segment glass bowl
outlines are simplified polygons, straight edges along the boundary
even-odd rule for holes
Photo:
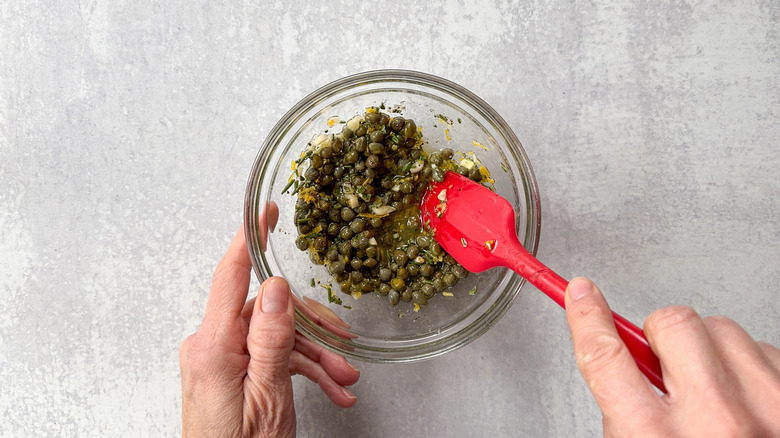
[[[294,295],[297,330],[319,344],[344,356],[372,362],[408,362],[434,357],[467,344],[486,332],[509,308],[525,281],[509,269],[494,269],[478,274],[471,273],[450,290],[451,296],[436,295],[416,312],[413,303],[403,302],[391,307],[386,296],[368,292],[358,299],[340,292],[324,266],[311,262],[308,252],[297,249],[295,242],[297,235],[294,219],[296,196],[283,193],[292,173],[291,166],[312,139],[326,130],[337,135],[344,125],[336,120],[346,121],[370,107],[382,107],[399,111],[401,116],[413,119],[421,129],[428,153],[446,147],[465,154],[473,152],[490,172],[496,192],[516,206],[516,228],[519,239],[531,253],[536,254],[540,229],[540,204],[537,186],[529,161],[520,142],[500,115],[475,94],[450,81],[424,73],[401,70],[379,70],[352,75],[328,84],[308,95],[287,112],[269,133],[252,167],[245,198],[245,223],[248,248],[256,275],[261,281],[271,276],[281,276],[287,279]],[[326,285],[333,284],[332,292],[341,302],[330,297]]]

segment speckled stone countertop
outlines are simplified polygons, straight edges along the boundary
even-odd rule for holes
[[[346,2],[168,1],[8,1],[0,4],[0,391],[0,437],[109,436],[174,436],[180,434],[179,342],[199,326],[213,269],[241,221],[245,183],[259,145],[280,116],[304,95],[340,76],[381,68],[406,68],[440,75],[473,90],[502,114],[524,144],[539,182],[543,213],[539,257],[565,276],[588,275],[599,284],[616,310],[639,324],[658,306],[689,304],[704,315],[725,314],[740,323],[755,337],[779,345],[780,223],[780,4],[774,0],[730,2],[618,2]],[[332,407],[317,386],[299,377],[294,380],[300,437],[459,437],[468,436],[589,437],[601,434],[600,414],[575,366],[563,311],[528,285],[505,317],[481,339],[443,357],[410,365],[357,364],[363,375],[354,389],[359,403],[350,411]]]

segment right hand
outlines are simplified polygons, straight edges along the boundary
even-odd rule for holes
[[[666,437],[671,436],[711,437],[715,436],[746,437],[780,436],[780,350],[769,344],[754,341],[743,328],[725,317],[701,317],[689,307],[673,306],[654,311],[645,321],[644,332],[651,347],[660,360],[667,394],[659,394],[637,367],[631,355],[617,334],[609,307],[601,292],[590,280],[579,278],[571,281],[566,291],[566,312],[572,335],[577,363],[603,415],[604,436]]]

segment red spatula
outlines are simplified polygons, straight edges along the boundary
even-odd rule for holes
[[[447,171],[443,182],[432,182],[421,202],[422,221],[425,225],[434,231],[435,239],[454,259],[471,272],[479,272],[496,267],[506,267],[516,272],[564,308],[564,295],[568,282],[539,261],[521,245],[517,237],[515,229],[515,218],[513,208],[507,200],[479,184],[456,173]],[[641,329],[621,316],[613,312],[616,329],[631,353],[640,369],[657,388],[666,393],[662,378],[660,363],[648,344]]]

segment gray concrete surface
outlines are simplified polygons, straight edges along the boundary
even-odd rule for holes
[[[600,284],[614,308],[639,324],[656,307],[687,303],[705,315],[724,314],[738,321],[756,338],[779,344],[780,224],[780,7],[775,0],[707,2],[509,2],[505,1],[345,2],[169,1],[8,1],[0,6],[0,437],[65,436],[174,436],[180,434],[178,343],[199,326],[212,271],[241,220],[245,180],[262,138],[288,108],[312,90],[344,75],[379,68],[408,68],[440,75],[472,89],[502,113],[524,144],[536,172],[542,197],[543,221],[539,257],[565,276],[589,275]],[[314,383],[294,379],[300,437],[496,436],[587,437],[601,435],[600,414],[577,371],[562,310],[528,286],[508,313],[488,334],[456,352],[427,362],[394,366],[359,363],[358,404],[350,411],[332,407]]]

